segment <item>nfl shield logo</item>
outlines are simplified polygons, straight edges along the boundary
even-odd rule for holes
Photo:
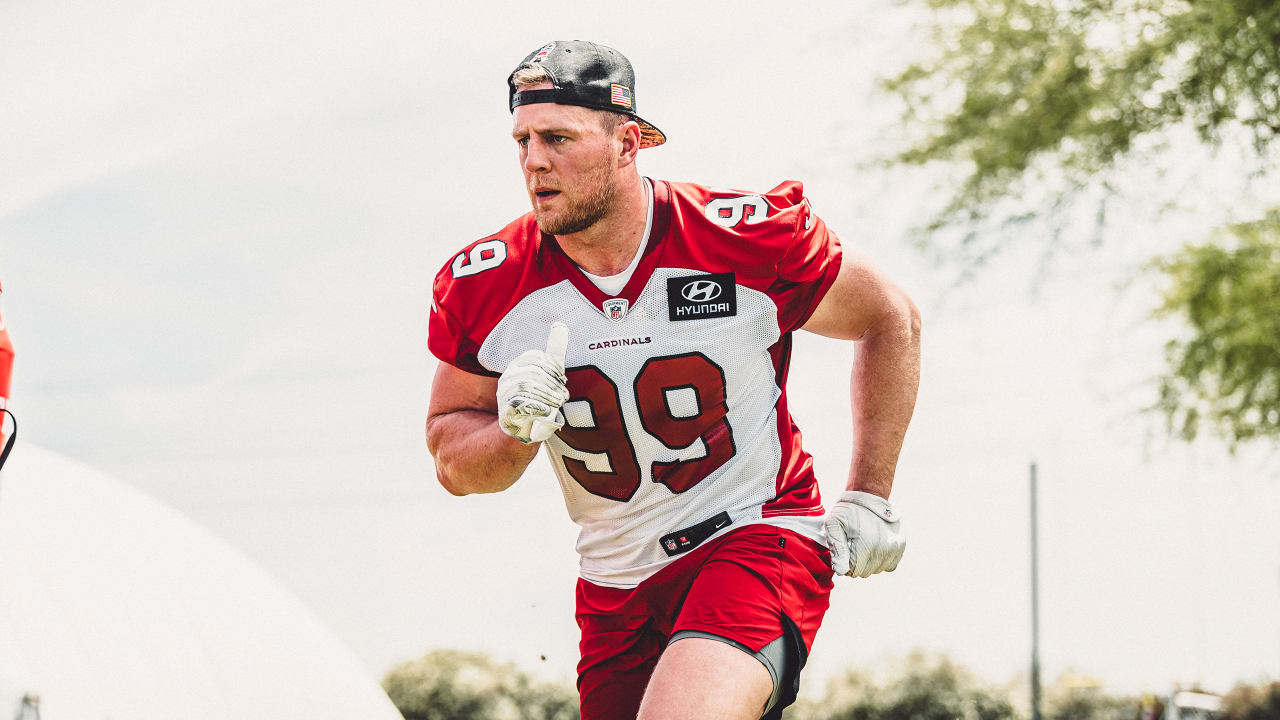
[[[675,541],[669,539],[666,543],[668,549],[673,551],[677,549],[677,545]]]
[[[603,302],[602,307],[605,315],[613,322],[621,322],[629,306],[629,300],[622,298],[614,298]]]
[[[554,41],[545,45],[541,48],[539,50],[531,62],[541,62],[549,53],[549,52],[555,48],[556,44]]]

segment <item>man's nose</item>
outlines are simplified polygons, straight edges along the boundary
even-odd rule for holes
[[[527,143],[524,164],[524,169],[530,173],[534,173],[545,172],[549,170],[549,159],[545,145],[539,139],[531,137]]]

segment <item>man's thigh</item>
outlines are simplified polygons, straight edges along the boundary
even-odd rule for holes
[[[765,525],[752,525],[730,534],[702,563],[672,627],[672,641],[658,663],[642,704],[640,718],[693,718],[698,717],[759,718],[767,703],[780,709],[793,702],[798,679],[819,624],[827,608],[832,584],[828,553],[818,545],[794,533]]]
[[[754,654],[784,634],[783,614],[793,631],[793,651],[798,657],[797,672],[826,607],[831,584],[828,553],[818,545],[793,533],[765,525],[748,525],[707,543],[632,590],[602,587],[580,580],[577,595],[582,657],[578,667],[583,720],[629,720],[635,718],[647,685],[656,702],[667,687],[674,698],[697,690],[651,678],[662,656],[663,668],[677,671],[670,678],[724,682],[707,674],[707,668],[682,671],[695,654],[733,652],[730,662],[716,665],[741,668],[733,677],[763,679],[767,691],[775,687],[771,673]],[[685,635],[707,633],[731,642],[693,638],[667,643],[680,630]],[[753,694],[749,689],[733,692],[734,698]]]
[[[758,720],[774,690],[773,677],[756,657],[721,641],[699,637],[685,637],[672,642],[662,654],[641,703],[638,720],[699,720],[707,718],[722,720]]]

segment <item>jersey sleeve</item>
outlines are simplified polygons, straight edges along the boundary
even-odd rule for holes
[[[777,277],[767,291],[778,307],[778,323],[783,334],[792,331],[804,325],[834,282],[839,272],[842,258],[842,248],[839,240],[813,211],[809,200],[803,196],[803,186],[797,182],[787,182],[770,191],[766,197],[785,207],[779,215],[793,215],[790,240],[785,246],[777,264]]]
[[[446,308],[442,307],[437,299],[433,298],[429,324],[428,347],[432,354],[440,360],[470,373],[492,376],[497,375],[481,366],[477,357],[479,346],[467,336],[465,330],[456,319],[451,316]]]
[[[471,243],[452,256],[434,277],[429,323],[428,348],[435,357],[466,372],[497,378],[502,370],[486,363],[487,354],[484,350],[495,327],[526,296],[556,281],[545,269],[546,263],[539,261],[538,230],[531,212],[509,224],[497,233]]]
[[[498,375],[482,366],[478,358],[480,342],[472,337],[471,329],[464,324],[465,308],[453,306],[466,302],[457,286],[449,262],[436,275],[433,285],[428,332],[428,347],[431,353],[440,360],[467,372],[494,377]]]

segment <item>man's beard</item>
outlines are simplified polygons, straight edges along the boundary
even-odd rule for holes
[[[610,173],[611,167],[606,163],[600,169],[599,173],[584,183],[589,189],[588,195],[577,202],[568,203],[555,218],[549,218],[540,210],[536,211],[535,216],[541,231],[553,235],[568,235],[586,230],[606,215],[611,208],[616,194],[616,186]]]

